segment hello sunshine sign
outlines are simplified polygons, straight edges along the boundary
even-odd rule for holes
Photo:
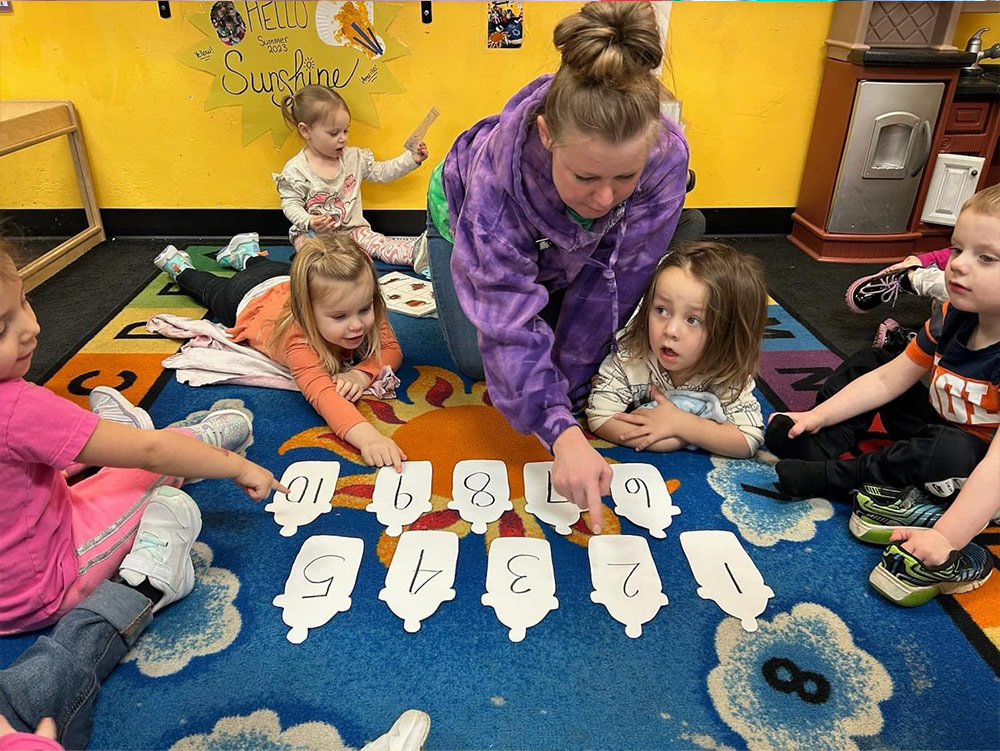
[[[269,130],[276,148],[280,147],[290,133],[281,116],[280,105],[282,98],[309,84],[333,87],[349,104],[353,118],[376,127],[380,124],[371,94],[400,93],[403,89],[385,63],[408,53],[406,47],[390,36],[387,28],[402,6],[378,2],[277,0],[236,2],[227,0],[189,4],[196,9],[185,14],[188,20],[206,36],[179,55],[181,62],[215,76],[204,109],[237,105],[242,106],[243,124],[242,141],[244,146]]]

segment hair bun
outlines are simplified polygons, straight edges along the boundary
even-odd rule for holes
[[[647,74],[661,63],[663,54],[655,13],[649,2],[607,2],[595,1],[587,4],[578,12],[560,21],[554,32],[554,44],[561,53],[563,66],[569,67],[580,77],[601,85],[614,86]]]

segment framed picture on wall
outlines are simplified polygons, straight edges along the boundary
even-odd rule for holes
[[[512,0],[490,0],[487,4],[487,47],[491,49],[515,49],[521,47],[523,38],[523,2]]]

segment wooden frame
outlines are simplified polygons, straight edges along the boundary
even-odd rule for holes
[[[83,202],[88,224],[86,228],[40,257],[30,262],[18,270],[26,292],[47,279],[105,239],[105,233],[101,219],[82,135],[73,102],[61,100],[0,100],[0,157],[65,134],[68,138],[79,189]]]

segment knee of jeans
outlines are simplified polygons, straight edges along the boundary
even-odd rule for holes
[[[467,376],[475,380],[485,380],[484,368],[481,356],[477,350],[475,353],[467,352],[459,352],[451,351],[452,358],[460,371]]]

